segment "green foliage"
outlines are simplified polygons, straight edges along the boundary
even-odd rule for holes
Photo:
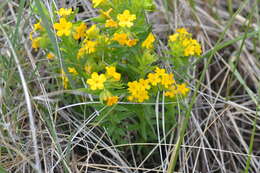
[[[41,48],[47,52],[50,63],[56,66],[62,61],[62,69],[57,68],[56,72],[61,73],[61,81],[65,89],[74,89],[91,95],[95,100],[99,98],[100,104],[93,104],[88,106],[89,110],[99,110],[107,104],[107,108],[100,112],[92,124],[95,128],[97,126],[105,128],[108,134],[116,143],[139,142],[153,142],[157,140],[157,127],[156,115],[158,115],[159,121],[162,121],[162,113],[165,117],[166,132],[175,126],[174,111],[171,109],[175,107],[176,98],[185,98],[189,91],[185,84],[179,84],[174,78],[173,74],[168,72],[164,69],[157,66],[160,62],[158,60],[162,58],[155,52],[156,44],[156,37],[152,34],[151,25],[147,23],[145,13],[154,10],[154,5],[152,0],[113,0],[111,1],[94,1],[94,7],[99,8],[99,15],[91,19],[95,24],[91,26],[87,26],[83,21],[76,21],[77,10],[67,9],[62,8],[57,11],[53,10],[54,18],[54,23],[52,27],[47,29],[45,24],[43,26],[41,21],[34,25],[34,29],[31,33],[32,46],[36,49]],[[166,52],[169,56],[169,61],[175,70],[187,73],[187,67],[190,57],[200,55],[201,51],[199,43],[195,40],[193,40],[191,34],[182,27],[173,35],[169,37],[169,45],[170,51]],[[166,107],[164,112],[155,109],[157,93],[165,93],[165,102],[174,102]],[[46,8],[41,4],[36,4],[38,8],[32,7],[36,14],[45,15],[47,20],[49,20],[44,22],[50,24],[50,15],[46,13]],[[52,41],[51,33],[56,33],[58,51],[55,51]],[[128,104],[116,104],[120,101],[129,101]],[[78,111],[87,111],[84,109],[80,110],[74,109]],[[40,5],[42,11],[38,10]],[[60,52],[61,56],[57,53]]]

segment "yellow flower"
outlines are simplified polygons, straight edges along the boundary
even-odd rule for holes
[[[148,90],[152,87],[149,85],[149,80],[145,79],[147,80],[141,78],[140,80],[139,78],[139,82],[143,87],[143,88]]]
[[[73,74],[74,75],[78,75],[78,73],[74,67],[68,67],[68,72]]]
[[[107,21],[106,19],[105,27],[112,27],[110,28],[114,27],[118,27],[117,21],[116,23],[113,19],[108,19]]]
[[[146,47],[145,48],[149,49],[153,48],[153,44],[155,40],[155,39],[152,33],[150,33],[146,39],[142,44],[142,47]]]
[[[109,106],[111,106],[118,103],[118,98],[119,100],[118,96],[109,96],[111,97],[107,97],[103,100],[108,101],[105,103]]]
[[[180,28],[175,31],[181,34],[189,34],[189,32],[185,29],[187,28]]]
[[[170,46],[174,54],[179,57],[188,56],[192,56],[197,55],[197,56],[201,55],[202,52],[200,44],[197,41],[197,40],[192,39],[192,34],[191,34],[184,28],[180,28],[175,31],[178,32],[170,36],[169,37]]]
[[[134,82],[128,82],[128,90],[130,94],[130,96],[128,96],[128,100],[131,101],[136,101],[140,103],[145,101],[145,100],[149,99],[148,91],[145,89],[149,88],[149,87],[148,83],[147,85],[142,85],[147,82],[146,81],[142,81],[138,82],[136,81],[132,81]]]
[[[165,96],[167,96],[171,98],[172,98],[177,95],[178,91],[177,92],[176,86],[171,86],[168,91],[165,92]]]
[[[180,94],[184,95],[189,94],[187,93],[191,90],[190,89],[186,87],[186,83],[181,83],[183,84],[177,84],[177,92]]]
[[[173,78],[173,74],[171,73],[169,74],[165,74],[161,76],[161,84],[166,88],[170,88],[168,87],[175,83],[175,80]]]
[[[53,53],[48,53],[47,55],[47,59],[52,60],[53,60],[55,56],[54,55]]]
[[[68,87],[69,80],[64,71],[62,69],[61,71],[61,75],[63,86],[66,90]]]
[[[165,69],[161,69],[158,67],[156,67],[155,71],[159,77],[160,76],[161,76],[165,74]]]
[[[195,40],[191,39],[187,41],[182,42],[184,43],[182,44],[187,46],[185,47],[184,52],[184,56],[188,56],[199,55],[197,56],[201,55],[202,52],[200,44]]]
[[[110,19],[111,18],[110,13],[111,13],[113,9],[111,7],[110,9],[106,11],[100,10],[101,15],[105,17],[106,18]]]
[[[156,86],[159,82],[160,84],[161,80],[160,76],[156,73],[149,73],[148,76],[148,81],[152,84],[150,85]]]
[[[91,78],[87,80],[87,84],[89,84],[91,90],[95,90],[100,89],[101,91],[104,87],[104,83],[106,80],[106,76],[104,74],[98,75],[99,74],[95,72],[91,74]]]
[[[41,26],[40,21],[38,23],[34,24],[34,31],[41,30],[45,29]]]
[[[121,34],[115,33],[113,39],[111,39],[116,41],[121,45],[125,45],[127,43],[128,37],[126,33],[119,33]]]
[[[101,4],[107,1],[105,0],[92,0],[93,5],[94,3],[93,7],[95,8]]]
[[[59,16],[64,17],[69,16],[72,12],[72,8],[66,9],[62,8],[57,11],[56,12]]]
[[[116,72],[116,68],[113,66],[109,66],[111,67],[106,67],[106,74],[108,77],[112,77],[117,81],[119,81],[121,77],[121,74]]]
[[[129,39],[126,41],[126,45],[130,47],[135,46],[137,44],[138,40],[139,39]]]
[[[132,21],[136,20],[136,15],[133,14],[132,16],[129,11],[130,10],[123,10],[125,11],[121,14],[119,14],[118,13],[117,18],[119,21],[119,25],[122,27],[129,27],[133,26],[133,22]]]
[[[91,41],[87,40],[85,44],[85,50],[86,50],[88,54],[96,52],[96,50],[97,42],[95,41]]]
[[[41,37],[35,37],[37,38],[32,38],[32,48],[33,48],[37,51],[40,46],[40,43]]]
[[[79,40],[81,38],[86,36],[86,31],[87,27],[85,23],[81,23],[77,28],[76,26],[76,34],[75,32],[73,36],[75,40]]]
[[[64,18],[61,18],[60,21],[60,23],[56,23],[55,22],[54,27],[57,31],[57,35],[60,37],[64,35],[67,36],[69,36],[71,32],[72,24],[71,22],[66,22],[68,21]]]
[[[174,42],[178,39],[179,35],[180,34],[176,33],[174,34],[169,36],[169,41]]]

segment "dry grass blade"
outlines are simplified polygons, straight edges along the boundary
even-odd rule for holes
[[[21,81],[23,87],[25,100],[27,105],[29,119],[30,121],[30,127],[32,136],[34,153],[35,157],[35,171],[41,173],[41,166],[39,154],[37,140],[37,129],[35,123],[35,121],[32,108],[31,100],[29,92],[29,88],[28,88],[26,80],[24,76],[24,74],[19,61],[15,50],[10,40],[2,26],[1,24],[0,27],[0,28],[2,31],[11,50],[12,54],[18,69]]]

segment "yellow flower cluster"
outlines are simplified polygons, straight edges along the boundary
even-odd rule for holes
[[[87,28],[85,24],[81,24],[78,29],[78,33],[77,31],[79,38],[85,37],[83,38],[85,38],[83,42],[82,46],[78,51],[77,57],[78,59],[82,57],[84,54],[88,54],[95,53],[98,44],[98,40],[96,40],[100,37],[99,33],[99,29],[95,26],[97,25],[92,25],[87,31],[86,28]]]
[[[135,101],[140,103],[145,101],[149,99],[149,91],[152,87],[157,86],[162,89],[166,91],[165,96],[172,98],[178,94],[183,95],[187,95],[188,91],[189,93],[189,88],[187,88],[185,83],[181,84],[176,84],[173,74],[171,72],[170,74],[166,73],[165,69],[161,69],[157,67],[154,72],[156,73],[149,73],[147,79],[141,79],[138,81],[128,82],[128,90],[130,94],[130,96],[128,96],[128,100],[131,101]]]
[[[82,68],[68,67],[66,75],[62,69],[61,74],[62,83],[66,90],[69,86],[69,81],[68,77],[72,76],[74,80],[76,75],[89,76],[86,81],[89,89],[99,94],[101,100],[105,101],[108,106],[115,105],[118,101],[118,96],[113,96],[111,93],[119,90],[129,94],[127,99],[132,102],[137,102],[141,103],[147,100],[152,96],[151,92],[158,91],[165,91],[165,96],[173,98],[179,95],[187,95],[190,90],[185,83],[177,84],[172,73],[167,73],[166,70],[156,67],[154,71],[150,72],[150,68],[145,69],[145,67],[154,64],[158,58],[156,54],[153,50],[156,39],[152,32],[147,33],[147,29],[142,29],[140,24],[143,19],[137,20],[136,15],[130,12],[131,10],[113,9],[112,1],[102,0],[92,0],[94,8],[99,6],[104,8],[99,11],[101,15],[96,18],[97,23],[88,28],[86,23],[80,21],[74,23],[74,13],[71,8],[68,9],[62,8],[56,11],[58,20],[53,26],[53,28],[59,38],[59,42],[64,43],[59,45],[65,58],[70,59],[64,63],[71,63],[76,50],[75,60],[75,64],[79,63],[83,63]],[[196,40],[192,39],[192,35],[184,27],[176,30],[175,34],[169,36],[169,45],[173,52],[180,57],[186,57],[201,54],[201,46]],[[124,80],[121,81],[121,74],[117,72],[115,66],[110,66],[104,67],[105,63],[114,64],[119,63],[123,60],[129,62],[129,65],[136,65],[138,70],[144,68],[142,72],[133,71],[133,75],[148,74],[145,77],[132,82],[124,81],[134,76],[124,76]],[[50,60],[54,59],[55,55],[51,53],[54,50],[49,50],[44,41],[44,34],[47,35],[45,29],[42,27],[40,21],[34,25],[34,30],[29,34],[32,41],[32,48],[37,49],[40,47],[45,48],[50,52],[46,57]],[[33,38],[34,31],[41,31],[39,37]],[[121,46],[125,46],[129,49],[129,56],[126,48],[120,51]],[[121,66],[124,73],[128,73],[127,69],[123,69],[128,66]],[[116,11],[120,11],[120,13],[113,14]],[[127,88],[122,87],[127,83]],[[133,51],[129,48],[134,46]],[[138,9],[135,14],[139,14]],[[135,25],[137,27],[131,29]],[[105,72],[101,73],[103,69]],[[89,55],[83,58],[87,54]]]
[[[68,67],[68,72],[74,75],[78,75],[78,74],[77,70],[73,67]]]
[[[135,14],[131,14],[129,10],[124,10],[122,14],[118,14],[117,17],[117,21],[113,20],[110,15],[110,13],[111,13],[113,9],[111,7],[109,10],[105,12],[101,10],[101,15],[105,17],[106,18],[107,18],[106,22],[105,23],[105,27],[110,28],[117,28],[119,26],[123,27],[127,27],[129,28],[133,26],[133,21],[136,20],[136,16]]]
[[[131,47],[137,44],[138,40],[139,39],[129,39],[127,34],[125,33],[115,33],[112,40],[117,41],[119,44],[123,46],[126,45],[130,47]]]
[[[57,36],[62,37],[63,35],[68,36],[70,35],[72,26],[72,23],[66,20],[66,18],[61,18],[59,23],[56,23],[53,25],[54,27],[57,31]]]
[[[117,81],[119,81],[121,77],[121,74],[117,72],[116,73],[116,68],[113,66],[109,66],[111,67],[106,67],[106,75],[107,77],[111,77]]]
[[[91,78],[87,80],[87,84],[89,84],[91,90],[100,90],[104,89],[104,83],[107,79],[105,75],[104,74],[100,74],[100,75],[96,72],[95,72],[91,74]]]
[[[105,96],[104,101],[106,101],[106,104],[109,106],[111,106],[117,103],[118,103],[118,98],[119,100],[118,96],[109,96],[111,97],[106,97]]]
[[[103,100],[107,102],[105,103],[109,106],[113,106],[112,105],[117,103],[118,101],[118,96],[112,96],[112,95],[107,89],[105,86],[105,82],[109,83],[114,83],[115,81],[119,81],[121,78],[121,74],[117,72],[116,73],[116,68],[113,66],[109,66],[107,67],[106,68],[106,73],[104,74],[100,74],[100,76],[97,72],[93,72],[91,75],[91,78],[87,79],[87,84],[89,85],[90,89],[94,91],[97,90],[103,90],[103,92],[105,96],[101,97],[102,99]],[[89,68],[89,67],[90,66],[86,67]],[[88,70],[90,69],[85,69]]]
[[[197,56],[201,55],[202,52],[200,44],[197,41],[197,40],[192,39],[192,34],[188,32],[185,28],[180,28],[178,29],[177,29],[175,34],[169,36],[169,41],[173,51],[177,52],[181,52],[179,56],[192,56],[196,55]],[[182,50],[177,50],[180,49]]]
[[[149,73],[148,75],[148,79],[149,83],[153,86],[155,86],[159,84],[163,86],[163,87],[167,89],[168,88],[175,83],[174,77],[172,73],[168,74],[166,73],[165,69],[161,69],[157,67],[155,70],[155,73]]]
[[[181,83],[183,84],[177,84],[176,86],[174,85],[170,87],[168,91],[165,92],[165,96],[167,96],[171,98],[175,97],[177,94],[185,96],[189,93],[190,89],[188,87],[187,89],[186,83]]]
[[[82,38],[86,36],[87,25],[85,23],[81,23],[77,28],[76,26],[76,31],[73,36],[75,40],[80,40],[78,39]]]
[[[108,19],[107,21],[106,19],[105,27],[109,28],[109,27],[111,28],[116,27],[114,28],[118,27],[117,21],[116,23],[113,19]]]
[[[100,90],[104,89],[104,82],[105,82],[110,79],[112,79],[112,83],[114,79],[114,81],[119,81],[121,78],[121,74],[117,72],[116,73],[116,68],[113,66],[110,66],[106,67],[106,73],[104,74],[100,74],[99,76],[97,72],[93,72],[91,75],[91,78],[87,80],[87,84],[89,84],[91,90],[95,90],[100,89]]]
[[[128,100],[134,102],[132,101],[136,101],[140,103],[145,101],[149,99],[148,90],[149,88],[150,90],[150,85],[149,85],[147,80],[141,79],[138,81],[128,82],[128,90],[131,95],[129,97],[128,95]]]

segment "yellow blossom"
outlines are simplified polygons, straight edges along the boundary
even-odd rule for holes
[[[181,34],[189,34],[189,32],[185,29],[187,28],[179,28],[175,31]]]
[[[139,78],[139,82],[143,87],[143,88],[148,90],[152,87],[149,85],[149,80],[141,78],[140,80]]]
[[[37,38],[32,38],[32,48],[33,48],[37,51],[40,46],[40,43],[41,37],[35,37]]]
[[[136,20],[136,15],[132,14],[134,15],[130,14],[129,10],[123,10],[125,11],[121,14],[119,14],[118,13],[117,18],[119,21],[119,25],[122,27],[129,27],[133,26],[133,21]]]
[[[166,88],[170,88],[168,87],[175,83],[174,79],[173,78],[173,74],[171,73],[169,74],[165,74],[161,76],[161,84]]]
[[[147,85],[143,85],[144,83],[145,82],[146,84],[146,81],[137,82],[138,81],[134,81],[132,82],[128,82],[128,90],[130,94],[130,96],[128,96],[128,100],[131,101],[136,101],[140,103],[145,101],[145,100],[149,99],[149,97],[148,93],[147,88],[149,88],[149,87],[148,83]]]
[[[106,74],[108,77],[112,77],[117,81],[119,81],[121,77],[121,74],[117,72],[116,73],[116,68],[113,66],[109,66],[111,67],[106,67]]]
[[[116,23],[113,19],[108,19],[107,21],[106,19],[105,27],[112,27],[110,28],[114,27],[118,27],[117,21]]]
[[[110,106],[111,106],[118,103],[118,98],[119,100],[118,96],[109,96],[111,97],[107,97],[103,100],[105,100],[107,105]]]
[[[126,41],[126,45],[130,47],[135,46],[137,44],[138,40],[139,39],[129,39]]]
[[[71,32],[72,24],[71,22],[66,22],[68,21],[64,18],[61,18],[60,21],[60,23],[56,23],[55,22],[54,27],[57,31],[57,35],[60,37],[64,35],[67,36],[69,36]]]
[[[181,83],[183,84],[177,84],[177,92],[180,94],[184,95],[189,94],[187,93],[191,90],[190,89],[186,87],[186,83]]]
[[[79,40],[81,38],[86,36],[86,31],[87,27],[85,23],[81,23],[77,28],[76,26],[76,34],[75,32],[73,36],[75,40]]]
[[[108,0],[92,0],[93,6],[95,8],[101,4],[107,1]]]
[[[99,74],[95,72],[91,74],[91,78],[87,80],[87,84],[89,84],[91,90],[96,90],[100,89],[100,90],[104,89],[104,83],[106,80],[106,76],[104,74],[98,75]]]
[[[94,41],[86,40],[84,46],[84,48],[88,54],[94,53],[96,51],[97,41]]]
[[[158,67],[156,67],[155,71],[159,77],[160,76],[161,76],[165,74],[165,69],[161,69]]]
[[[148,81],[152,84],[150,85],[156,86],[159,82],[160,84],[161,80],[160,76],[156,73],[149,73],[148,76]]]
[[[43,30],[43,28],[40,23],[40,20],[38,23],[34,24],[34,31],[41,30]]]
[[[165,92],[165,96],[167,96],[171,98],[175,97],[178,93],[177,88],[176,90],[176,86],[171,86],[168,91]]]
[[[56,12],[59,16],[64,17],[69,16],[72,12],[72,8],[67,9],[63,8],[61,8],[57,11]]]
[[[68,67],[68,72],[74,75],[78,75],[78,73],[74,67]]]
[[[197,56],[201,55],[202,52],[200,44],[197,41],[197,40],[192,39],[192,34],[191,34],[184,28],[180,28],[176,30],[176,33],[170,36],[169,35],[169,40],[172,51],[174,51],[175,56],[181,57],[184,56],[192,56],[197,55]]]
[[[191,39],[190,38],[189,43],[186,43],[187,45],[184,50],[184,56],[188,56],[199,55],[197,56],[201,55],[202,52],[200,44],[195,40]],[[185,44],[184,42],[183,45]]]
[[[111,39],[116,41],[121,45],[125,45],[127,43],[128,37],[126,33],[115,33],[113,39]]]
[[[176,33],[174,34],[169,36],[169,41],[174,42],[178,39],[179,35],[180,34]]]
[[[153,44],[155,40],[155,38],[151,32],[146,39],[142,44],[142,47],[144,47],[148,49],[149,49],[153,48]]]
[[[52,53],[48,53],[47,55],[47,59],[52,60],[54,59],[55,55]]]

